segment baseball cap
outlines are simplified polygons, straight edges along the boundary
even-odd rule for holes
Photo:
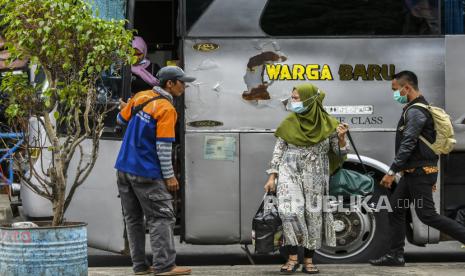
[[[183,82],[191,82],[195,81],[196,78],[188,76],[185,73],[180,67],[176,66],[168,66],[161,68],[156,75],[156,76],[160,82],[163,82],[167,80],[175,80],[173,79],[179,80]]]

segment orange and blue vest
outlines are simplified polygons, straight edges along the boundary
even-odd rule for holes
[[[163,179],[161,169],[160,161],[157,155],[156,144],[157,141],[166,142],[175,142],[175,126],[177,118],[177,113],[171,102],[167,99],[158,99],[149,103],[140,111],[136,114],[131,114],[134,107],[160,95],[152,90],[138,92],[119,113],[117,119],[120,124],[127,125],[127,127],[115,166],[116,169],[122,172],[153,179]]]

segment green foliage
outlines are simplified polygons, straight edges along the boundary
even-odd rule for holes
[[[76,106],[85,104],[87,93],[95,93],[94,85],[103,71],[109,69],[112,64],[129,64],[134,56],[131,46],[132,32],[124,29],[125,21],[105,20],[95,17],[89,4],[82,0],[43,0],[39,1],[31,0],[0,0],[0,12],[3,16],[0,24],[6,28],[4,33],[7,48],[11,54],[11,59],[22,58],[27,58],[39,65],[41,70],[45,72],[49,87],[40,97],[41,106],[35,101],[35,106],[28,103],[26,98],[22,96],[14,97],[9,104],[17,106],[19,112],[12,112],[11,115],[28,115],[32,112],[54,107],[58,102],[66,110]],[[3,87],[5,91],[10,91],[12,95],[19,93],[16,88],[18,84],[23,86],[22,95],[37,95],[37,88],[32,86],[24,86],[24,79],[10,78]]]
[[[0,27],[4,28],[5,45],[10,54],[10,61],[17,59],[29,59],[34,74],[44,73],[46,81],[31,84],[27,75],[10,73],[3,77],[0,89],[8,95],[4,103],[7,107],[6,113],[10,120],[28,137],[29,118],[34,117],[40,122],[50,144],[46,150],[50,151],[53,158],[52,163],[41,162],[41,170],[30,169],[30,174],[25,174],[21,177],[33,191],[52,201],[54,217],[52,223],[55,227],[63,222],[64,213],[70,203],[75,191],[85,180],[94,166],[98,155],[99,139],[104,127],[103,121],[108,110],[107,106],[97,104],[96,84],[102,73],[110,68],[113,63],[118,69],[134,60],[134,52],[131,46],[132,32],[124,28],[126,21],[105,20],[95,17],[89,4],[84,0],[0,0]],[[79,158],[75,179],[70,181],[71,189],[66,189],[68,182],[68,169],[74,155]],[[92,146],[86,146],[86,150],[90,150],[90,158],[84,157],[81,144],[86,138],[92,142]],[[36,135],[32,140],[25,139],[23,146],[27,149],[35,146],[34,138],[41,139],[42,135]],[[36,161],[28,154],[29,165]],[[39,185],[29,180],[33,174]],[[59,128],[65,129],[57,134]]]
[[[22,118],[31,116],[31,111],[36,109],[37,102],[36,101],[37,97],[36,96],[39,86],[33,87],[29,82],[27,74],[23,73],[19,74],[15,74],[11,72],[7,72],[1,81],[0,90],[9,95],[6,101],[5,105],[7,106],[6,113],[7,117],[10,121],[16,118]]]

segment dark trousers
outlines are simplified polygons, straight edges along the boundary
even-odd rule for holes
[[[157,272],[164,272],[170,270],[175,264],[176,255],[173,234],[175,222],[175,216],[173,206],[173,197],[168,191],[163,180],[155,180],[137,176],[121,172],[117,173],[118,188],[121,199],[128,236],[130,251],[134,272],[139,272],[148,269],[148,265],[145,258],[145,233],[144,215],[149,229],[151,247],[153,255],[153,266]]]
[[[286,246],[289,255],[297,255],[298,253],[299,246],[293,246],[290,245]],[[314,254],[314,252],[316,251],[305,248],[304,249],[304,258],[313,258]]]
[[[393,210],[389,215],[390,220],[391,252],[402,253],[405,245],[406,227],[406,213],[410,204],[413,203],[417,214],[420,220],[427,225],[433,227],[459,241],[465,244],[465,227],[454,220],[444,216],[440,215],[436,212],[432,195],[432,187],[436,182],[437,174],[429,174],[414,173],[410,174],[405,174],[401,179],[390,198],[390,203]]]

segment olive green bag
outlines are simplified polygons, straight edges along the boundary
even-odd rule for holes
[[[353,195],[360,196],[366,196],[374,192],[374,180],[368,173],[365,166],[362,161],[359,155],[351,136],[349,132],[346,133],[360,162],[362,166],[365,173],[363,174],[356,171],[342,168],[343,163],[341,163],[339,168],[334,174],[330,176],[329,187],[329,194],[333,196],[339,196],[348,197]],[[339,150],[339,156],[341,156],[340,149]]]

